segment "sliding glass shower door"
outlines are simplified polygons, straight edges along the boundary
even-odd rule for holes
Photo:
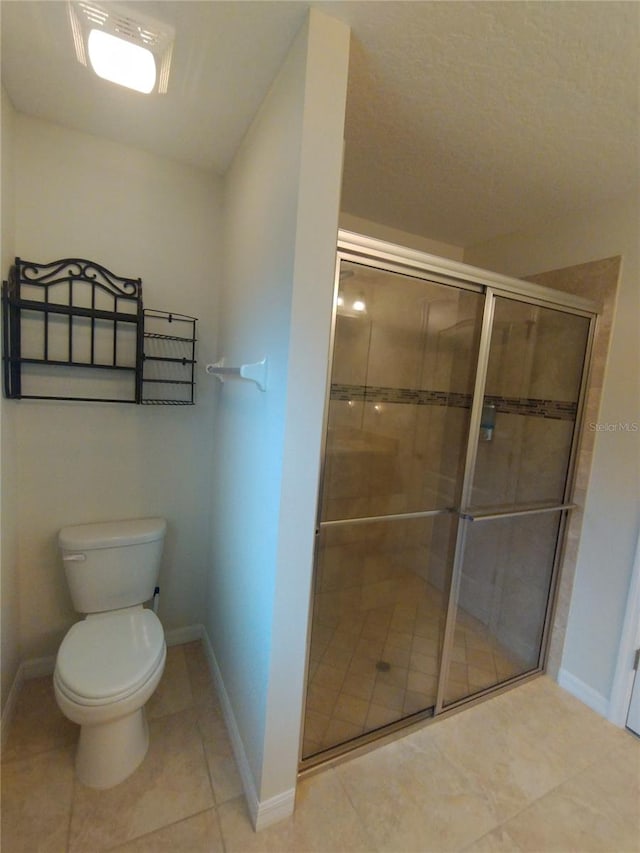
[[[318,545],[303,758],[435,704],[457,520],[451,511],[459,499],[484,300],[480,289],[460,289],[343,260],[337,302]]]
[[[480,282],[458,280],[372,259],[343,256],[339,261],[330,390],[327,408],[302,756],[304,761],[409,719],[428,715],[539,666],[561,525],[566,513],[567,485],[590,319],[496,294]]]
[[[492,317],[488,356],[481,357],[478,402],[480,424],[470,437],[465,482],[462,490],[456,566],[450,598],[445,664],[442,670],[442,694],[439,708],[542,666],[541,656],[561,529],[568,507],[568,482],[591,319],[529,302],[490,296]]]

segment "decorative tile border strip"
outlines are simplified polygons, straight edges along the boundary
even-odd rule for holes
[[[472,394],[421,389],[392,388],[376,386],[352,385],[333,383],[331,387],[330,399],[340,401],[446,406],[461,408],[471,408]],[[487,395],[486,402],[495,405],[496,412],[560,420],[575,421],[578,405],[572,402],[535,398],[515,398]]]

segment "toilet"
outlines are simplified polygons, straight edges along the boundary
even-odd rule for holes
[[[87,616],[72,626],[64,638],[57,654],[54,676],[54,689],[57,702],[64,716],[81,726],[76,756],[76,774],[83,784],[96,788],[109,788],[126,779],[144,759],[149,741],[144,706],[158,685],[165,666],[166,648],[163,628],[154,611],[142,606],[154,596],[167,523],[162,517],[66,526],[60,531],[58,539],[68,584],[75,610]]]

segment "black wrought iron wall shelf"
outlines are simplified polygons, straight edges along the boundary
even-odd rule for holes
[[[153,405],[194,405],[195,369],[196,319],[185,315],[163,312],[151,309],[144,309],[144,333],[142,385],[141,403]]]
[[[84,259],[70,258],[42,265],[17,258],[2,289],[3,319],[3,372],[5,396],[12,399],[42,399],[173,405],[194,405],[196,318],[143,308],[141,279],[120,277],[99,264]]]

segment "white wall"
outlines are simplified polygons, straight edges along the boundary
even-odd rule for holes
[[[309,22],[297,36],[287,58],[232,164],[226,180],[224,292],[222,298],[219,353],[233,363],[268,357],[268,390],[263,394],[253,386],[227,383],[220,392],[215,429],[214,553],[208,629],[245,752],[255,790],[254,817],[261,825],[260,803],[292,794],[296,779],[302,700],[323,406],[326,377],[341,168],[349,36],[347,27],[312,9]]]
[[[65,524],[148,515],[164,515],[169,523],[161,576],[161,619],[168,629],[204,621],[204,595],[210,559],[210,483],[214,380],[203,375],[203,366],[214,354],[221,226],[221,188],[216,180],[201,171],[121,145],[18,114],[16,122],[16,254],[28,260],[47,262],[63,257],[83,257],[101,263],[117,274],[142,278],[145,307],[174,311],[200,317],[198,353],[198,401],[195,407],[146,406],[42,401],[7,401],[16,421],[16,526],[19,556],[21,652],[24,658],[53,654],[70,623],[75,620],[56,547],[56,531]]]
[[[14,520],[15,506],[14,486],[15,482],[15,432],[13,407],[0,395],[0,525],[0,616],[1,656],[0,707],[4,709],[9,690],[16,674],[19,663],[19,595],[17,553],[17,538]],[[6,275],[15,253],[14,180],[14,148],[15,112],[6,92],[2,88],[1,119],[1,193],[2,197],[1,218],[1,252],[2,276]]]
[[[584,511],[583,527],[562,666],[564,671],[606,700],[610,697],[640,520],[640,432],[603,431],[597,433],[589,491]],[[638,194],[633,193],[598,209],[580,212],[573,216],[546,223],[527,233],[511,234],[465,250],[465,261],[510,275],[523,276],[617,255],[622,255],[622,271],[599,418],[600,423],[640,422],[640,383],[638,369],[640,362],[640,210]]]

